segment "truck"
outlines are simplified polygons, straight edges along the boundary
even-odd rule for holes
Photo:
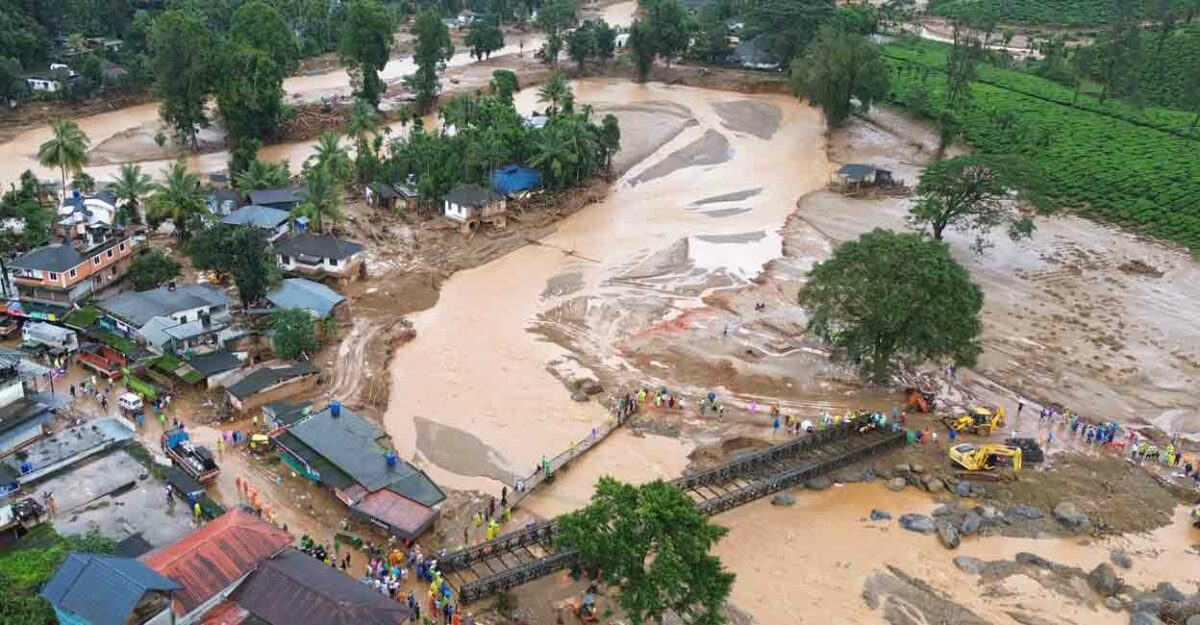
[[[78,337],[74,331],[45,322],[25,322],[21,328],[23,344],[33,347],[43,347],[48,349],[51,354],[63,354],[75,352],[79,349]]]
[[[162,435],[160,441],[163,451],[176,467],[202,484],[208,484],[215,480],[220,471],[212,453],[209,449],[193,442],[185,429],[181,426],[167,430]]]
[[[127,363],[123,353],[104,344],[89,344],[81,347],[77,357],[79,364],[83,367],[91,370],[111,380],[116,380],[121,378],[123,374],[123,369]]]

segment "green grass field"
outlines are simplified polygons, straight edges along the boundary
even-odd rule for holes
[[[1115,17],[1113,0],[929,0],[928,11],[933,14],[951,17],[961,16],[971,11],[983,11],[998,18],[1002,22],[1075,25],[1093,25],[1107,23]],[[1134,16],[1147,19],[1152,18],[1152,0],[1122,0],[1133,5]],[[1190,0],[1172,0],[1174,5],[1182,7]]]
[[[1020,71],[980,66],[980,80],[972,85],[973,106],[956,116],[965,137],[980,153],[1023,154],[1031,160],[1044,181],[1048,195],[1059,207],[1068,208],[1200,250],[1200,141],[1185,135],[1194,114],[1164,109],[1139,110],[1114,100],[1101,104],[1093,98],[1084,97],[1073,107],[1071,89]],[[892,102],[911,108],[920,102],[922,93],[929,94],[921,111],[913,111],[931,118],[940,115],[945,103],[944,55],[949,46],[927,43],[892,44],[884,48],[892,69]]]

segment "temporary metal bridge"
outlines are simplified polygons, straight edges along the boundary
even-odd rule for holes
[[[906,439],[903,431],[867,429],[861,432],[862,422],[852,422],[790,440],[763,450],[727,461],[715,467],[685,476],[672,482],[689,495],[703,515],[714,515],[744,504],[902,445]],[[530,524],[520,530],[500,535],[490,541],[449,553],[438,561],[439,568],[458,590],[460,600],[467,603],[501,592],[576,564],[578,552],[574,550],[556,550],[554,544],[556,524],[554,520]]]

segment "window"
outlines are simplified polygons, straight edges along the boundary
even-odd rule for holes
[[[281,263],[286,265],[291,263],[291,260],[289,256],[285,255],[280,255],[280,257]]]
[[[119,251],[125,251],[126,247],[126,243],[123,242],[119,244]]]
[[[49,280],[52,281],[57,281],[58,279],[58,274],[50,271],[49,276]]]
[[[93,264],[97,266],[99,265],[101,261],[101,256],[97,256],[92,259]]]
[[[77,270],[72,268],[69,272],[69,277],[72,278],[76,278],[77,276]]]
[[[108,258],[112,258],[114,254],[114,250],[110,249],[106,251],[106,257]]]
[[[333,258],[329,258],[331,259],[328,259],[328,264],[333,267],[339,266],[338,265],[338,259]]]

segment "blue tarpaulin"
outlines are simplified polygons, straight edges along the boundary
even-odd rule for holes
[[[513,164],[510,164],[499,169],[492,174],[491,180],[493,190],[503,195],[507,195],[536,188],[540,183],[540,173],[534,169]]]

